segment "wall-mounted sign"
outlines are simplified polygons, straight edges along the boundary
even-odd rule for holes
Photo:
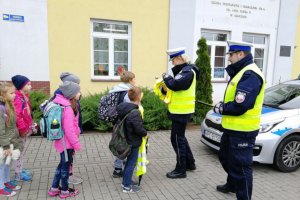
[[[3,14],[3,20],[6,21],[11,21],[20,22],[24,22],[25,19],[24,16],[9,14]]]

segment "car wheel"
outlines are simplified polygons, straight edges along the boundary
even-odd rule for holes
[[[300,166],[300,136],[298,135],[293,135],[291,136],[286,138],[281,142],[276,151],[274,159],[274,164],[276,168],[283,172],[291,172],[297,170]]]

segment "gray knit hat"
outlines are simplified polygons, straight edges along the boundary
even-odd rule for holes
[[[59,87],[60,90],[67,99],[71,99],[76,96],[76,95],[80,90],[80,86],[76,83],[70,81],[66,81],[62,83]]]
[[[79,84],[80,84],[80,78],[77,76],[68,72],[62,72],[60,76],[60,80],[61,78],[62,82],[69,81]]]

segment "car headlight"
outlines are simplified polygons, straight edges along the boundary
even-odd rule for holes
[[[281,120],[278,120],[271,122],[263,124],[260,125],[259,133],[265,133],[271,130],[278,124],[284,121],[284,119],[279,119]]]

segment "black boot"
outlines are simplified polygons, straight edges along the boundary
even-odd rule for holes
[[[224,193],[230,193],[228,192],[236,193],[235,189],[231,187],[229,187],[227,183],[223,185],[219,185],[216,187],[217,191]]]
[[[166,174],[167,178],[175,179],[176,178],[186,178],[186,172],[179,172],[175,170],[174,170],[170,172],[169,172]]]
[[[196,165],[194,164],[195,165],[188,166],[186,169],[186,171],[192,171],[196,170]]]

